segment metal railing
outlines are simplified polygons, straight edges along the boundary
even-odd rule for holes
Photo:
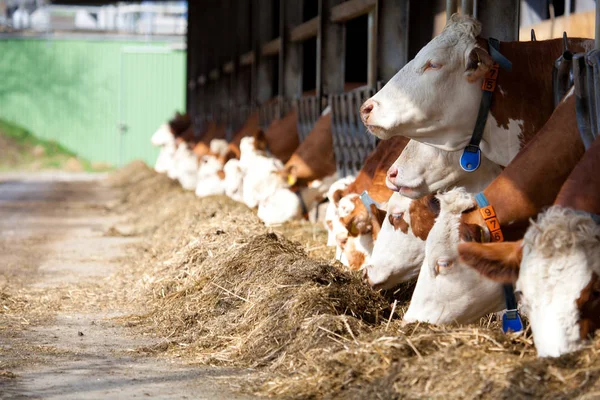
[[[321,114],[321,106],[318,96],[305,96],[294,101],[294,106],[296,107],[298,115],[298,133],[300,144],[304,141],[309,134]]]
[[[369,98],[375,94],[376,89],[370,88],[360,88],[350,92],[329,96],[329,104],[332,108],[332,129],[335,157],[339,176],[356,175],[363,165],[365,158],[376,148],[376,137],[370,134],[362,123],[360,116],[360,106]]]
[[[282,118],[291,110],[292,106],[292,102],[284,98],[279,97],[276,99],[259,106],[259,119],[261,128],[264,131],[266,131],[273,120]]]

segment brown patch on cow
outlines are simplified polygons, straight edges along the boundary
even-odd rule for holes
[[[210,148],[208,145],[201,141],[196,144],[193,149],[193,152],[200,158],[210,153]]]
[[[191,126],[191,120],[190,116],[186,113],[187,114],[181,114],[177,112],[173,119],[169,120],[168,124],[172,134],[176,137],[179,136]]]
[[[262,130],[260,130],[254,133],[254,147],[256,151],[262,152],[266,151],[268,145],[267,142],[265,134]]]
[[[371,198],[380,203],[388,200],[392,194],[392,190],[388,189],[385,183],[388,169],[397,159],[408,143],[409,139],[401,136],[396,136],[380,142],[376,148],[367,158],[355,181],[346,188],[344,195],[352,193],[360,194],[367,189]]]
[[[331,220],[327,220],[326,223],[326,225],[331,232],[333,229],[333,222]]]
[[[297,129],[297,125],[298,116],[296,110],[293,109],[283,117],[284,118],[273,120],[264,133],[269,150],[273,156],[285,163],[289,160],[292,155],[297,149],[300,144]]]
[[[555,61],[563,52],[562,38],[544,41],[528,42],[501,42],[500,51],[512,64],[512,71],[500,70],[497,81],[497,87],[501,87],[503,94],[497,89],[494,93],[494,98],[491,108],[491,113],[499,126],[508,129],[511,120],[516,121],[526,121],[523,127],[522,146],[528,143],[537,133],[551,116],[554,110],[552,98],[552,80],[539,77],[552,76],[552,69]],[[574,53],[583,52],[593,49],[594,41],[588,39],[570,38],[568,42],[569,49]],[[484,49],[488,48],[487,39],[479,38],[478,45]],[[535,108],[535,113],[530,112]]]
[[[220,180],[224,180],[225,178],[225,172],[223,170],[219,170],[218,172],[217,170],[217,174]]]
[[[230,143],[227,150],[223,155],[218,156],[219,161],[221,165],[225,165],[229,160],[234,159],[239,159],[239,147],[238,149],[238,153],[235,152],[235,149]]]
[[[439,201],[434,194],[430,194],[419,199],[411,202],[409,210],[411,225],[411,229],[414,235],[424,241],[426,240],[430,231],[431,230],[440,211]]]
[[[394,228],[396,230],[400,229],[405,235],[406,233],[407,235],[409,226],[407,222],[405,221],[403,217],[403,213],[399,215],[390,214],[388,218],[388,219],[390,223]]]
[[[372,232],[373,228],[372,222],[369,213],[358,195],[352,199],[354,206],[354,208],[350,214],[340,219],[340,222],[344,225],[350,236],[355,237],[365,234],[368,234]]]
[[[576,303],[580,313],[579,325],[580,327],[580,339],[586,339],[594,333],[600,326],[600,280],[597,274],[593,271],[591,280],[585,288],[581,291],[580,296],[577,300]]]
[[[339,201],[343,198],[344,194],[344,190],[340,189],[337,189],[332,195],[332,200],[335,206],[338,207],[339,205]]]
[[[506,284],[515,283],[518,278],[522,256],[522,241],[517,242],[510,242],[487,244],[482,244],[473,242],[467,243],[459,243],[458,250],[462,262],[470,266],[486,277],[494,281]]]
[[[292,155],[286,164],[286,168],[294,168],[295,175],[300,184],[305,185],[316,179],[322,179],[335,173],[336,169],[331,126],[331,113],[330,113],[319,118],[308,135]]]
[[[556,199],[555,204],[581,211],[584,211],[593,214],[600,214],[600,174],[597,172],[600,171],[600,140],[596,139],[585,153],[581,159],[577,164],[562,187]]]
[[[548,122],[503,171],[483,192],[494,209],[506,240],[517,240],[522,238],[529,225],[529,220],[555,201],[559,192],[567,179],[584,154],[584,149],[577,126],[575,107],[575,96],[571,96],[558,105]],[[484,225],[477,209],[462,216],[461,220]],[[585,187],[578,183],[574,185],[575,190],[580,190]],[[540,186],[539,181],[543,180],[544,184]]]
[[[354,271],[358,270],[362,267],[365,262],[366,257],[364,253],[357,251],[354,245],[353,241],[349,240],[347,248],[344,252],[348,261],[348,268]]]

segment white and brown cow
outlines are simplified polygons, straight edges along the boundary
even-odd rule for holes
[[[372,134],[384,139],[400,135],[426,143],[447,151],[462,151],[470,141],[477,116],[482,95],[481,85],[485,75],[493,64],[493,60],[489,54],[487,42],[479,36],[481,30],[479,22],[468,16],[453,15],[444,30],[430,42],[377,93],[363,104],[361,111],[362,120]],[[546,41],[501,43],[500,51],[512,64],[512,71],[500,70],[481,144],[482,153],[494,163],[505,166],[514,158],[522,146],[534,136],[550,116],[553,110],[551,74],[555,59],[562,54],[562,40],[556,39]],[[577,53],[593,48],[593,41],[582,39],[569,39],[569,48]]]
[[[524,311],[529,318],[538,355],[555,357],[579,349],[600,325],[600,219],[600,176],[597,172],[600,167],[600,140],[596,139],[562,187],[553,207],[541,214],[529,228],[522,241],[493,244],[465,243],[460,245],[458,249],[463,262],[495,281],[502,283],[514,283]]]
[[[434,195],[437,191],[455,187],[463,187],[473,194],[483,189],[501,172],[501,168],[483,156],[480,168],[473,172],[467,172],[461,168],[459,162],[460,152],[448,152],[411,140],[388,172],[386,183],[390,189],[397,191],[389,200],[385,217],[371,256],[369,264],[364,270],[364,278],[374,288],[389,288],[418,276],[425,252],[425,240],[439,212],[439,203]],[[407,178],[415,183],[411,187],[397,186],[397,181],[403,176],[412,174],[415,178],[420,174],[418,181]],[[410,198],[419,195],[415,201]]]
[[[461,200],[460,204],[454,204],[446,198],[439,216],[427,237],[425,258],[411,304],[405,318],[410,321],[426,321],[434,323],[442,323],[471,321],[483,315],[498,305],[498,310],[502,309],[503,295],[497,284],[495,290],[490,283],[474,275],[472,270],[459,259],[458,247],[460,242],[479,242],[490,241],[491,234],[473,199],[466,195],[447,194]],[[543,208],[552,204],[564,182],[580,160],[584,150],[577,127],[575,116],[574,98],[571,94],[562,102],[539,133],[483,192],[489,203],[493,206],[505,240],[517,240],[522,238],[531,218],[535,217]],[[432,292],[431,287],[437,288]]]

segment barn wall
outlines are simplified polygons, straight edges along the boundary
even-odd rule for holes
[[[170,51],[168,42],[151,42],[81,39],[0,38],[0,75],[2,79],[0,86],[0,118],[20,125],[42,138],[55,140],[91,161],[100,161],[121,165],[135,159],[142,159],[149,163],[154,163],[157,153],[148,140],[158,126],[179,110],[185,109],[185,81],[186,55],[184,51]]]

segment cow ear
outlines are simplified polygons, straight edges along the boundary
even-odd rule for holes
[[[488,244],[482,244],[473,242],[467,243],[460,243],[458,247],[458,251],[462,261],[488,278],[494,281],[507,284],[516,282],[518,278],[522,256],[522,241],[517,242],[511,242]]]
[[[383,209],[378,208],[375,204],[370,204],[371,217],[371,221],[373,228],[373,235],[375,241],[384,221],[387,211]]]
[[[265,133],[261,130],[259,130],[255,132],[254,137],[254,146],[256,150],[261,151],[265,151],[267,147],[267,143]]]
[[[470,52],[467,58],[466,63],[465,75],[468,81],[472,83],[477,81],[483,78],[487,72],[491,69],[494,63],[492,58],[487,51],[479,47],[474,47]]]
[[[340,189],[339,189],[335,191],[332,196],[332,200],[335,206],[338,207],[339,205],[339,203],[343,196],[343,191]]]
[[[464,223],[459,224],[459,236],[462,241],[467,242],[476,242],[483,243],[486,238],[482,227],[476,224]]]

